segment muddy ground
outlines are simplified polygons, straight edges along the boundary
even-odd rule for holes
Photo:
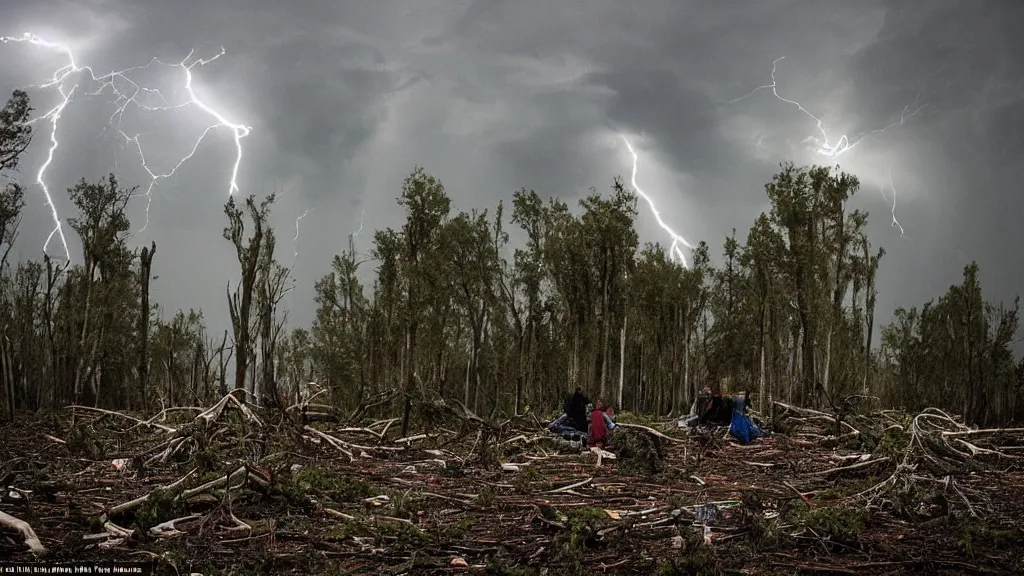
[[[0,428],[0,511],[29,524],[40,542],[32,552],[19,532],[0,529],[0,561],[151,561],[159,574],[552,574],[1008,574],[1024,572],[1024,473],[1019,461],[1024,430],[976,431],[937,411],[913,417],[889,412],[837,424],[832,416],[777,405],[772,435],[745,447],[728,438],[726,429],[679,430],[670,424],[619,418],[648,428],[619,427],[615,439],[617,457],[583,451],[545,433],[535,417],[489,423],[457,409],[424,411],[410,435],[400,439],[396,419],[350,421],[327,410],[288,422],[231,399],[211,408],[178,409],[153,416],[105,413],[83,408],[20,418]]]

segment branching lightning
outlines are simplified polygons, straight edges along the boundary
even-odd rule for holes
[[[115,111],[111,114],[109,123],[126,142],[134,147],[141,161],[141,165],[150,178],[144,194],[147,198],[146,223],[140,231],[148,226],[152,192],[159,181],[169,178],[184,164],[196,154],[201,143],[210,132],[221,127],[228,128],[233,134],[236,152],[228,185],[229,196],[239,190],[237,179],[242,157],[241,139],[249,135],[251,128],[245,125],[230,122],[222,113],[205,103],[196,95],[193,85],[193,68],[211,63],[225,53],[223,47],[217,55],[206,59],[194,58],[194,50],[178,64],[165,64],[155,57],[147,64],[96,76],[91,66],[79,66],[69,45],[47,41],[29,32],[20,37],[0,37],[0,43],[25,43],[57,51],[66,57],[67,63],[53,72],[52,80],[32,88],[45,89],[56,88],[62,99],[54,108],[30,122],[48,121],[51,125],[50,142],[47,158],[38,171],[36,181],[44,193],[55,227],[43,245],[44,253],[55,235],[59,238],[68,262],[70,255],[61,220],[45,180],[46,172],[53,161],[59,142],[57,137],[61,115],[79,90],[86,90],[86,82],[100,85],[95,91],[85,94],[91,96],[100,96],[108,91],[114,96]],[[187,155],[182,158],[167,172],[157,173],[150,168],[139,135],[130,136],[122,130],[123,114],[132,106],[141,111],[157,111],[176,110],[192,106],[198,108],[216,121],[203,131]],[[171,104],[158,90],[141,86],[129,76],[133,73],[146,70],[154,64],[182,69],[184,76],[183,88],[188,96],[187,101]],[[142,97],[158,99],[159,105],[149,105],[143,102]],[[67,90],[68,80],[74,75],[73,85]]]
[[[803,142],[812,144],[815,153],[831,158],[836,158],[855,148],[859,144],[868,138],[876,136],[898,126],[902,126],[908,119],[916,115],[922,110],[924,106],[914,107],[917,103],[916,98],[914,104],[906,107],[902,110],[899,120],[881,128],[862,133],[852,138],[844,134],[831,143],[827,130],[823,121],[803,107],[799,102],[785,98],[778,93],[778,86],[776,76],[778,63],[786,57],[782,56],[773,60],[771,76],[772,83],[758,87],[742,97],[726,102],[730,104],[747,99],[762,90],[770,89],[776,99],[796,107],[801,112],[814,121],[818,132],[820,136],[809,135]],[[893,193],[892,218],[892,226],[900,228],[901,237],[905,236],[903,228],[896,218],[895,213],[896,206],[895,189],[892,183],[891,166],[891,161],[888,168],[889,183]]]
[[[687,265],[684,253],[680,245],[693,249],[694,247],[664,222],[652,198],[640,189],[636,182],[638,156],[625,135],[621,136],[633,158],[631,184],[636,193],[646,201],[658,224],[670,237],[672,241],[669,251],[669,255],[672,260],[678,259],[685,268]]]
[[[831,144],[827,130],[823,121],[803,107],[799,102],[785,98],[778,93],[776,75],[778,63],[786,57],[782,56],[773,60],[771,76],[773,83],[757,87],[746,95],[726,102],[730,105],[751,97],[761,90],[770,89],[775,97],[782,102],[790,104],[814,121],[820,136],[808,136],[803,142],[813,144],[815,152],[820,155],[835,158],[851,150],[867,138],[883,133],[895,127],[903,125],[909,118],[919,113],[923,107],[906,106],[901,113],[900,119],[882,128],[869,131],[856,136],[852,139],[845,134],[841,135],[835,142]]]

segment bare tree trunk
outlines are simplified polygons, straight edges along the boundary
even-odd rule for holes
[[[79,338],[78,355],[74,377],[73,386],[74,403],[78,404],[81,400],[81,389],[85,370],[89,355],[86,351],[88,331],[90,326],[89,319],[91,314],[92,298],[92,290],[93,282],[92,273],[91,269],[83,279],[86,284],[86,288],[85,303],[82,318],[82,326]]]
[[[684,312],[685,316],[683,329],[684,333],[683,346],[683,376],[684,388],[686,391],[686,402],[689,404],[692,400],[692,387],[690,380],[691,333],[692,333],[689,320],[690,303],[688,300],[684,305]]]
[[[838,233],[839,239],[836,254],[835,274],[830,322],[825,345],[825,357],[822,375],[822,388],[826,395],[831,394],[830,383],[830,375],[832,352],[832,342],[834,334],[842,316],[842,301],[845,294],[846,284],[843,277],[844,269],[844,262],[847,250],[847,240],[845,228],[845,205],[839,217]]]
[[[166,371],[166,385],[167,401],[170,406],[175,406],[175,395],[176,391],[174,374],[175,358],[175,348],[176,344],[175,337],[175,331],[172,330],[170,343],[168,347],[168,357]]]
[[[198,387],[200,379],[200,372],[205,356],[202,335],[197,343],[193,354],[193,358],[190,375],[190,389],[194,399],[199,398],[199,392]]]
[[[478,350],[476,359],[474,363],[477,367],[474,373],[476,390],[475,389],[474,408],[474,412],[479,413],[481,412],[481,403],[482,391],[483,389],[481,372],[478,367],[479,365],[479,352]],[[483,346],[485,346],[488,339],[490,330],[489,331],[490,324],[487,318],[487,312],[484,310],[483,317],[484,315],[483,342]],[[497,402],[497,398],[495,397],[495,402]]]
[[[228,331],[225,330],[221,345],[220,345],[218,353],[218,377],[219,388],[218,392],[221,397],[226,396],[228,392],[226,378],[226,368],[229,360],[225,358],[226,344],[228,336]]]
[[[574,328],[573,341],[572,345],[573,347],[572,359],[569,368],[569,372],[570,388],[574,388],[579,385],[578,377],[579,367],[580,345],[580,330],[577,322]]]
[[[884,254],[884,249],[880,249],[878,255],[872,259],[866,238],[863,243],[865,262],[867,269],[867,281],[865,302],[867,321],[866,347],[864,351],[864,362],[863,391],[865,395],[869,394],[871,382],[871,349],[873,337],[873,329],[876,299],[875,276],[879,262]]]
[[[800,341],[801,332],[795,327],[790,338],[792,344],[788,370],[788,386],[787,401],[792,404],[795,400],[795,390],[799,372],[800,346]]]
[[[759,381],[758,404],[758,411],[764,414],[765,407],[766,385],[765,362],[765,350],[766,322],[765,305],[763,298],[760,312],[759,333]]]
[[[6,392],[7,408],[8,418],[13,421],[15,413],[15,395],[14,378],[11,363],[11,356],[8,349],[8,342],[5,336],[4,342],[0,342],[0,349],[3,371],[4,387]]]
[[[616,396],[615,405],[621,409],[623,401],[624,377],[626,360],[625,352],[626,346],[627,316],[623,314],[623,323],[620,332],[619,361],[619,378]]]
[[[407,367],[405,396],[401,434],[404,436],[408,434],[408,430],[412,407],[412,395],[416,388],[416,364],[415,360],[416,340],[418,324],[415,319],[410,323],[407,335]]]
[[[608,386],[609,376],[608,372],[611,318],[610,317],[610,286],[611,266],[609,263],[609,250],[606,248],[603,280],[602,303],[602,321],[603,325],[601,343],[601,354],[602,358],[600,378],[600,397],[606,398],[608,394]]]
[[[141,292],[139,327],[140,348],[137,368],[139,380],[139,390],[142,407],[146,407],[148,402],[147,393],[149,378],[150,300],[150,286],[152,263],[157,244],[153,242],[150,248],[143,247],[140,257],[140,267],[139,276]]]

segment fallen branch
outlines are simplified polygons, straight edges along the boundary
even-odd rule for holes
[[[194,468],[176,481],[163,487],[159,487],[144,495],[134,499],[117,505],[111,508],[101,516],[101,522],[105,522],[109,518],[125,512],[133,510],[144,504],[152,494],[158,491],[166,491],[171,494],[177,493],[178,489],[199,469]]]
[[[784,485],[792,490],[795,494],[801,498],[806,505],[810,508],[814,508],[812,501],[808,499],[806,495],[798,490],[798,489],[788,482],[784,481],[783,482]]]
[[[163,425],[145,421],[130,415],[114,411],[93,407],[78,405],[71,405],[66,408],[74,410],[80,410],[118,417],[134,422],[138,425],[149,427],[157,428],[169,433],[175,433],[176,429]]]
[[[16,531],[21,534],[25,543],[34,554],[41,556],[46,554],[47,550],[43,545],[29,524],[24,521],[0,511],[0,525]]]
[[[953,432],[947,431],[941,432],[942,437],[950,437],[965,436],[987,434],[1024,434],[1024,428],[998,428],[995,429],[962,430]]]
[[[150,528],[150,534],[155,537],[162,537],[164,538],[185,533],[176,528],[176,523],[197,519],[203,517],[199,513],[166,521]]]
[[[307,425],[302,429],[325,441],[333,447],[347,456],[351,462],[355,460],[352,452],[345,447],[349,446],[343,441],[339,439],[315,429],[308,425]]]
[[[890,457],[882,457],[862,462],[851,465],[833,468],[821,471],[809,473],[811,475],[828,475],[841,472],[845,472],[863,468],[876,464],[889,461]]]
[[[616,428],[622,427],[627,428],[631,428],[643,430],[655,436],[674,443],[681,444],[686,442],[682,439],[674,438],[649,427],[635,424],[617,423]]]
[[[262,486],[266,486],[268,484],[266,480],[260,477],[249,469],[248,466],[243,465],[230,473],[197,487],[182,492],[181,499],[186,500],[200,493],[208,491],[226,484],[226,490],[236,488],[242,484],[232,486],[231,483],[234,477],[243,476],[243,480],[250,480]]]
[[[552,490],[548,491],[549,494],[567,492],[580,487],[587,485],[593,481],[593,476],[582,481],[559,488]]]

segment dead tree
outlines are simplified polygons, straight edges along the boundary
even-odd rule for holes
[[[227,347],[228,332],[226,329],[221,343],[217,350],[218,366],[218,392],[221,397],[226,396],[228,392],[227,387],[226,374],[227,366],[230,362],[233,352],[233,347]],[[228,352],[225,357],[226,350]]]
[[[140,254],[139,278],[141,291],[139,324],[140,344],[140,351],[138,361],[138,369],[140,396],[143,406],[147,405],[147,395],[149,372],[150,309],[150,287],[152,260],[156,250],[156,243],[153,241],[150,248],[143,247]]]
[[[256,284],[269,209],[274,200],[274,195],[272,194],[258,205],[251,194],[245,201],[245,206],[252,222],[253,232],[247,243],[244,237],[245,227],[243,210],[236,205],[233,197],[224,205],[229,224],[224,231],[224,237],[233,243],[241,269],[241,280],[233,294],[229,284],[227,288],[229,311],[233,331],[235,352],[235,389],[245,387],[246,372],[249,368],[252,344],[251,327],[251,315],[253,307],[253,295]]]
[[[281,398],[277,389],[275,363],[277,343],[284,325],[284,319],[277,320],[278,305],[288,290],[289,269],[279,266],[274,257],[276,239],[272,230],[267,230],[259,270],[259,282],[257,298],[259,309],[258,321],[260,330],[261,362],[261,393],[270,400],[266,404],[275,403],[282,411],[286,408],[281,403]]]

